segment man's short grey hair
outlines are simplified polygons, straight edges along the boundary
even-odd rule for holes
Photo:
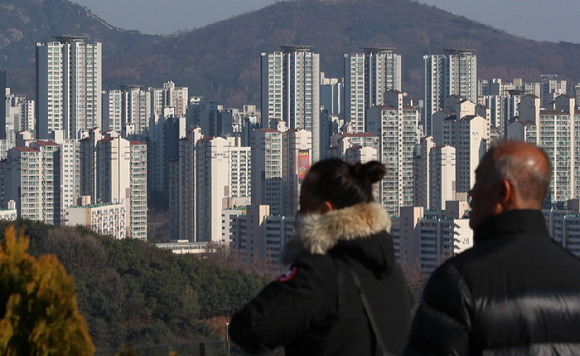
[[[536,146],[544,156],[549,167],[548,173],[532,158],[527,158],[523,159],[519,156],[508,154],[503,154],[492,160],[493,163],[489,177],[489,184],[494,183],[504,179],[508,180],[514,189],[522,198],[527,200],[532,199],[542,202],[549,191],[551,175],[551,163],[544,149]],[[488,152],[492,158],[496,149],[501,143],[507,141],[501,141],[496,145],[492,146]]]

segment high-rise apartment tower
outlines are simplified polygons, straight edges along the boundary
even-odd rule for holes
[[[303,129],[311,132],[313,139],[313,160],[317,161],[320,156],[319,138],[320,134],[320,65],[319,54],[310,51],[311,46],[281,46],[282,51],[261,54],[261,101],[262,127],[266,129],[273,118],[284,121],[289,129]]]
[[[473,49],[446,49],[444,55],[428,55],[424,56],[425,70],[425,105],[424,130],[426,135],[432,135],[431,116],[438,111],[444,108],[444,100],[451,95],[457,95],[474,103],[477,103],[477,59]]]
[[[47,42],[40,42],[36,44],[36,89],[37,137],[41,139],[48,139],[50,133],[56,130],[62,130],[67,138],[79,138],[80,131],[102,126],[102,56],[101,43],[97,42],[90,44],[84,42],[84,38],[79,36],[60,36],[54,37],[55,41]]]
[[[344,99],[346,121],[350,122],[350,129],[354,132],[359,133],[366,132],[365,123],[365,115],[368,108],[384,104],[384,96],[387,91],[392,90],[401,91],[401,55],[393,53],[392,48],[376,48],[364,48],[364,53],[353,53],[344,55],[345,84],[345,101]]]

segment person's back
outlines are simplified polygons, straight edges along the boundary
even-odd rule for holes
[[[476,171],[476,184],[470,193],[472,197],[470,217],[470,225],[474,230],[474,247],[448,260],[433,273],[425,288],[422,303],[417,312],[411,330],[405,355],[509,355],[518,354],[565,355],[580,354],[580,261],[551,239],[540,207],[549,186],[549,161],[543,152],[532,145],[515,142],[505,142],[488,152]]]
[[[294,340],[285,343],[286,355],[379,355],[380,351],[352,275],[353,269],[358,277],[389,350],[398,355],[404,348],[410,324],[410,313],[411,301],[406,291],[406,283],[400,267],[395,261],[392,251],[392,239],[388,233],[384,232],[365,239],[350,241],[340,241],[325,254],[309,255],[297,259],[294,265],[298,271],[306,270],[308,274],[304,279],[297,275],[290,282],[289,288],[301,288],[301,286],[292,286],[293,281],[297,284],[307,283],[305,279],[317,281],[308,287],[311,298],[309,304],[293,311],[292,315],[278,312],[279,318],[270,325],[270,329],[276,329],[276,323],[287,323],[295,316],[307,314],[312,310],[308,330]],[[318,304],[311,303],[318,298]]]
[[[414,324],[406,354],[473,355],[541,354],[548,355],[580,354],[580,270],[580,261],[549,238],[541,213],[535,213],[536,220],[529,220],[530,211],[513,211],[486,222],[484,227],[493,230],[493,238],[479,242],[475,247],[446,262],[431,277],[418,312],[420,321]]]
[[[355,179],[351,171],[354,167],[337,160],[319,162],[313,166],[306,177],[300,197],[301,211],[305,213],[300,228],[300,240],[292,242],[287,250],[287,257],[292,263],[288,272],[267,287],[232,318],[229,330],[233,341],[252,353],[259,353],[284,345],[287,356],[298,355],[379,355],[383,353],[381,343],[388,352],[399,353],[403,350],[410,321],[411,299],[402,272],[394,257],[393,242],[389,232],[390,220],[385,210],[378,204],[373,202],[371,184],[381,178],[384,173],[383,165],[379,177],[369,181],[364,185],[364,194],[360,192],[359,183],[348,183],[346,187],[338,187],[334,184],[333,175],[342,182]],[[324,194],[325,187],[319,187],[318,183],[337,190]],[[322,190],[324,201],[316,197]],[[349,185],[355,185],[354,193],[349,189]],[[349,200],[345,205],[341,202],[344,197]],[[333,194],[343,194],[338,198],[332,198]]]

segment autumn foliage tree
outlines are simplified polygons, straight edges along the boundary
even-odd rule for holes
[[[90,337],[85,319],[78,313],[74,282],[54,255],[43,255],[36,259],[27,253],[29,238],[21,231],[18,238],[14,226],[9,226],[5,232],[4,240],[0,245],[0,355],[93,355],[94,346]]]
[[[15,225],[15,231],[22,229],[29,238],[28,253],[37,258],[44,255],[55,255],[66,270],[74,279],[77,306],[90,328],[90,335],[97,351],[117,349],[122,345],[137,349],[156,345],[175,344],[188,344],[197,350],[200,343],[224,340],[223,328],[216,331],[208,321],[218,317],[226,318],[257,294],[271,278],[256,272],[249,273],[230,252],[221,256],[211,256],[187,254],[178,255],[137,239],[117,239],[96,234],[85,227],[55,226],[20,218],[10,222],[0,220],[0,231],[4,231],[9,225]],[[72,351],[64,354],[77,354]],[[0,348],[0,355],[4,354]]]

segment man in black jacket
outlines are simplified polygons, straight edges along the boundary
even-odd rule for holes
[[[489,150],[482,159],[476,171],[476,183],[470,192],[471,200],[470,225],[474,232],[474,247],[447,261],[432,274],[425,288],[422,304],[416,313],[405,355],[515,355],[580,355],[580,261],[550,238],[541,207],[549,188],[551,172],[550,162],[543,150],[527,143],[506,141]]]

